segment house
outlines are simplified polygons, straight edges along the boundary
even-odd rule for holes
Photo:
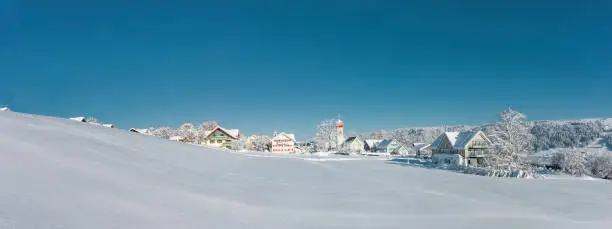
[[[376,150],[376,146],[384,140],[368,139],[366,141],[365,139],[364,149],[365,151],[370,152],[375,152]]]
[[[296,151],[296,143],[295,136],[294,134],[280,133],[274,136],[271,140],[271,152],[280,153],[295,153]]]
[[[354,153],[358,153],[360,154],[365,152],[364,146],[364,142],[357,137],[349,137],[341,144],[339,152],[344,153],[349,153],[347,154]]]
[[[381,141],[376,148],[376,152],[377,154],[386,155],[409,155],[411,154],[409,148],[399,142],[395,140],[389,139]]]
[[[111,128],[115,128],[116,127],[112,124],[102,124],[103,127]]]
[[[83,123],[87,122],[85,117],[72,117],[74,118],[70,118],[68,119],[80,122],[85,122]]]
[[[464,131],[462,132],[446,132],[438,137],[431,145],[430,148],[432,152],[432,158],[435,162],[440,163],[454,164],[468,166],[476,166],[480,165],[484,162],[484,158],[488,150],[492,144],[491,142],[482,131]]]
[[[218,147],[223,148],[231,149],[231,143],[232,141],[240,139],[240,133],[238,129],[226,129],[221,127],[217,127],[210,131],[206,131],[202,140],[201,143],[206,145]]]
[[[129,131],[131,132],[143,134],[148,135],[152,135],[151,131],[148,129],[139,129],[131,128]]]
[[[424,156],[426,157],[431,156],[431,152],[430,148],[431,144],[421,143],[414,143],[412,144],[413,152],[415,152],[417,156]]]

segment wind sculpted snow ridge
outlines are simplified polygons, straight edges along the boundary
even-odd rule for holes
[[[612,228],[612,193],[612,183],[604,181],[501,179],[458,174],[450,172],[389,164],[379,160],[333,161],[294,160],[244,155],[162,140],[157,138],[68,120],[9,112],[1,112],[0,118],[0,228],[264,228],[268,229],[305,228],[577,228]]]

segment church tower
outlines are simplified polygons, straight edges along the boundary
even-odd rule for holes
[[[338,120],[336,124],[337,128],[337,147],[341,147],[340,146],[344,141],[343,127],[344,127],[343,121],[339,120]]]

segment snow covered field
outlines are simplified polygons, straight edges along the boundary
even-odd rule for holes
[[[234,153],[172,142],[119,130],[61,119],[28,115],[10,112],[0,112],[0,228],[242,228],[475,228],[612,228],[612,183],[607,181],[503,179],[460,174],[446,171],[398,165],[379,160],[323,160],[337,157],[296,157],[249,153]]]

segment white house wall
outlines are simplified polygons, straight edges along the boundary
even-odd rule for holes
[[[455,165],[463,165],[464,163],[463,157],[461,155],[455,154],[435,154],[432,156],[432,160],[437,163],[441,163]]]
[[[272,142],[271,152],[282,153],[294,153],[296,152],[295,141],[289,138],[280,138],[278,139],[273,139]]]

